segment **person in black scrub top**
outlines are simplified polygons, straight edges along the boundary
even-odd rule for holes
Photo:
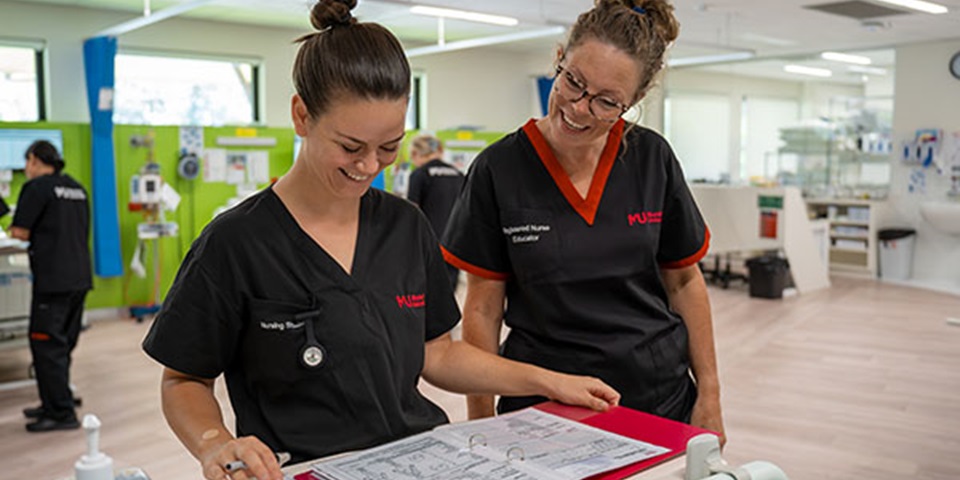
[[[11,237],[29,242],[28,252],[33,280],[29,332],[29,341],[41,406],[24,409],[24,415],[35,420],[25,426],[29,432],[38,432],[79,428],[69,377],[71,356],[79,337],[86,294],[93,287],[88,241],[89,237],[89,207],[86,190],[62,170],[65,164],[54,146],[45,140],[32,143],[25,154],[27,161],[25,170],[28,180],[22,187],[10,229]]]
[[[293,124],[303,143],[293,168],[273,185],[213,220],[193,244],[142,347],[163,366],[162,405],[167,421],[186,448],[200,461],[205,479],[227,479],[226,463],[242,459],[248,471],[230,473],[230,478],[281,479],[281,473],[273,452],[290,452],[292,463],[369,447],[433,428],[447,421],[445,413],[416,389],[420,377],[442,388],[459,392],[542,395],[561,401],[602,410],[617,403],[618,393],[595,378],[567,375],[500,358],[465,343],[452,341],[448,331],[460,320],[436,237],[422,214],[409,202],[369,186],[376,176],[396,159],[403,134],[410,86],[410,68],[399,41],[379,24],[356,22],[350,14],[356,0],[324,0],[313,7],[311,21],[318,31],[302,37],[294,68]],[[218,375],[223,374],[236,420],[236,438],[225,427],[212,387]]]
[[[422,134],[413,138],[410,145],[410,159],[416,168],[410,176],[407,199],[420,206],[437,236],[442,235],[453,207],[464,181],[464,175],[453,166],[443,161],[443,145],[439,139],[429,134]],[[459,270],[454,266],[448,264],[449,278],[454,291],[456,289]]]
[[[710,235],[684,180],[680,165],[666,141],[653,131],[619,118],[645,95],[664,63],[664,52],[679,34],[672,6],[663,0],[598,0],[594,8],[580,15],[565,46],[558,48],[547,117],[532,121],[489,147],[474,161],[443,238],[445,260],[468,272],[468,290],[464,312],[464,339],[490,352],[497,352],[502,322],[512,329],[501,350],[505,357],[571,373],[597,376],[621,392],[622,405],[724,433],[710,309],[706,288],[696,262],[706,254]],[[468,397],[468,411],[472,419],[494,414],[491,396]],[[497,407],[502,413],[537,403],[541,398],[504,396]]]

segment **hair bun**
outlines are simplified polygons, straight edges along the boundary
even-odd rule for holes
[[[311,24],[318,30],[323,30],[333,26],[354,24],[358,21],[352,16],[351,11],[357,4],[357,0],[320,0],[313,7],[311,13]]]

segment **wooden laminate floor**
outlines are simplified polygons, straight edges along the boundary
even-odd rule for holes
[[[760,459],[776,463],[794,479],[903,479],[960,480],[960,327],[946,324],[946,317],[960,317],[960,297],[863,280],[834,277],[834,286],[826,291],[779,300],[750,299],[741,285],[725,290],[711,288],[723,391],[723,403],[729,441],[723,456],[734,465]],[[159,367],[141,352],[139,345],[149,326],[126,320],[98,321],[82,335],[74,358],[73,381],[85,403],[79,413],[97,413],[104,425],[101,437],[101,448],[114,458],[117,467],[140,466],[155,480],[202,478],[197,463],[182,448],[164,422],[159,406]],[[28,434],[20,409],[38,403],[34,386],[0,389],[0,479],[58,479],[71,476],[73,463],[84,451],[84,434],[80,431]],[[27,348],[0,351],[0,381],[24,380],[30,360]],[[425,386],[425,393],[444,407],[453,421],[466,417],[462,398]],[[219,396],[226,398],[220,381]]]

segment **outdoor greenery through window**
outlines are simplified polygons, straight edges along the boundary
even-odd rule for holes
[[[121,124],[160,125],[197,125],[208,126],[253,124],[258,121],[257,96],[257,66],[250,62],[169,57],[138,54],[120,53],[116,57],[114,122]]]
[[[39,50],[31,47],[11,46],[0,44],[0,121],[11,122],[17,121],[30,122],[42,120],[41,95],[40,87]]]

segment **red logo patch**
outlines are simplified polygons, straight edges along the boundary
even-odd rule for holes
[[[421,308],[425,306],[425,294],[414,294],[412,295],[397,295],[396,298],[399,308]]]
[[[628,214],[628,222],[630,226],[647,224],[662,223],[662,211],[657,212],[641,212]]]

